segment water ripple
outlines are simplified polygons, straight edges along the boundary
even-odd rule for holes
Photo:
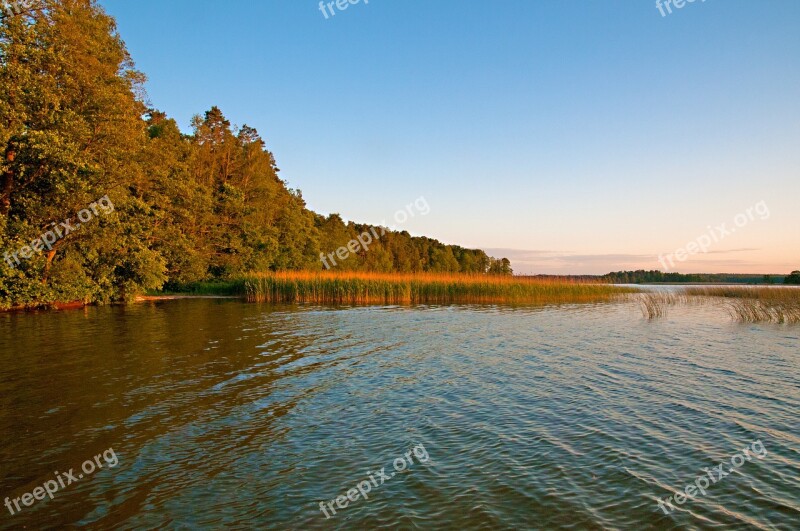
[[[448,529],[795,529],[800,517],[800,379],[797,331],[777,325],[738,325],[704,307],[675,309],[666,321],[641,321],[634,303],[518,308],[490,306],[343,308],[295,308],[246,305],[231,301],[175,301],[127,308],[92,308],[85,311],[0,317],[0,428],[5,436],[0,451],[2,496],[16,496],[113,445],[120,460],[118,468],[106,469],[0,523],[0,527],[82,525],[95,528]],[[759,438],[769,454],[745,463],[703,494],[665,514],[656,504],[684,487]],[[346,492],[420,443],[429,456],[326,520],[318,505]]]

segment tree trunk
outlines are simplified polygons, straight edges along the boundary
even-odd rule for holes
[[[3,171],[2,180],[0,183],[0,215],[7,216],[10,210],[11,204],[11,195],[13,191],[14,179],[14,174],[12,169],[10,166],[4,173]],[[10,164],[14,162],[16,153],[13,148],[9,148],[6,153],[6,161]]]
[[[52,262],[55,257],[56,253],[56,249],[54,248],[46,252],[46,258],[47,258],[43,275],[42,280],[42,284],[46,285],[48,280],[49,274],[51,268]]]

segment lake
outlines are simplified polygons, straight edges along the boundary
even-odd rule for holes
[[[484,306],[327,308],[266,306],[230,300],[179,300],[49,313],[0,314],[0,501],[5,502],[0,528],[86,526],[93,528],[440,529],[798,529],[800,518],[800,326],[738,324],[713,306],[675,307],[664,320],[644,321],[635,302],[534,308]]]

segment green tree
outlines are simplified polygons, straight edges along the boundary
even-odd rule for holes
[[[450,247],[439,244],[440,245],[435,245],[430,248],[430,254],[429,271],[436,272],[447,272],[454,273],[459,271],[460,266]]]
[[[320,252],[331,253],[366,232],[374,241],[337,265],[342,270],[413,272],[427,271],[512,274],[509,261],[489,258],[483,251],[442,244],[438,240],[341,220],[338,215],[320,216],[308,210],[300,190],[292,190],[280,176],[274,157],[254,127],[232,125],[217,106],[192,119],[192,134],[186,136],[165,113],[145,107],[144,76],[136,70],[111,18],[92,0],[30,0],[30,7],[14,17],[0,17],[0,249],[7,254],[0,263],[0,307],[73,300],[94,301],[126,300],[143,291],[216,278],[229,278],[251,270],[321,269]],[[113,207],[28,259],[15,263],[12,254],[63,220],[75,220],[76,214],[105,195]]]
[[[491,258],[490,260],[490,264],[488,273],[498,275],[513,275],[513,270],[511,267],[510,261],[506,258],[499,259]]]
[[[162,255],[166,264],[166,271],[172,285],[195,282],[207,278],[211,253],[207,232],[212,216],[212,199],[211,188],[200,185],[191,169],[193,144],[182,135],[175,121],[167,118],[164,113],[150,110],[147,120],[148,141],[141,155],[141,164],[144,169],[142,178],[132,188],[133,194],[149,207],[144,215],[148,218],[152,230],[147,236],[148,245]]]
[[[21,303],[59,298],[92,300],[101,297],[119,298],[138,290],[160,286],[163,272],[159,263],[140,243],[137,225],[123,226],[137,207],[130,205],[129,182],[139,174],[137,156],[145,139],[141,117],[144,108],[140,100],[144,76],[135,69],[112,20],[91,0],[37,0],[26,13],[0,21],[0,146],[2,157],[0,169],[0,225],[3,248],[17,248],[33,240],[53,223],[70,218],[101,196],[108,195],[116,207],[114,214],[87,224],[11,271],[4,266],[0,299]],[[105,257],[129,255],[125,261],[116,261],[114,267],[98,267]]]

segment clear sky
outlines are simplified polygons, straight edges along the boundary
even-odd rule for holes
[[[147,73],[150,103],[174,117],[187,132],[191,117],[217,104],[234,124],[255,126],[266,140],[290,186],[301,189],[309,207],[320,213],[339,212],[345,219],[393,225],[413,233],[509,257],[517,273],[601,273],[621,269],[664,269],[657,257],[714,237],[707,250],[675,263],[674,271],[784,273],[800,268],[800,0],[700,0],[660,11],[652,0],[368,0],[324,16],[315,0],[100,0],[113,17],[139,69]],[[391,217],[421,195],[430,204],[430,213],[397,225]]]

